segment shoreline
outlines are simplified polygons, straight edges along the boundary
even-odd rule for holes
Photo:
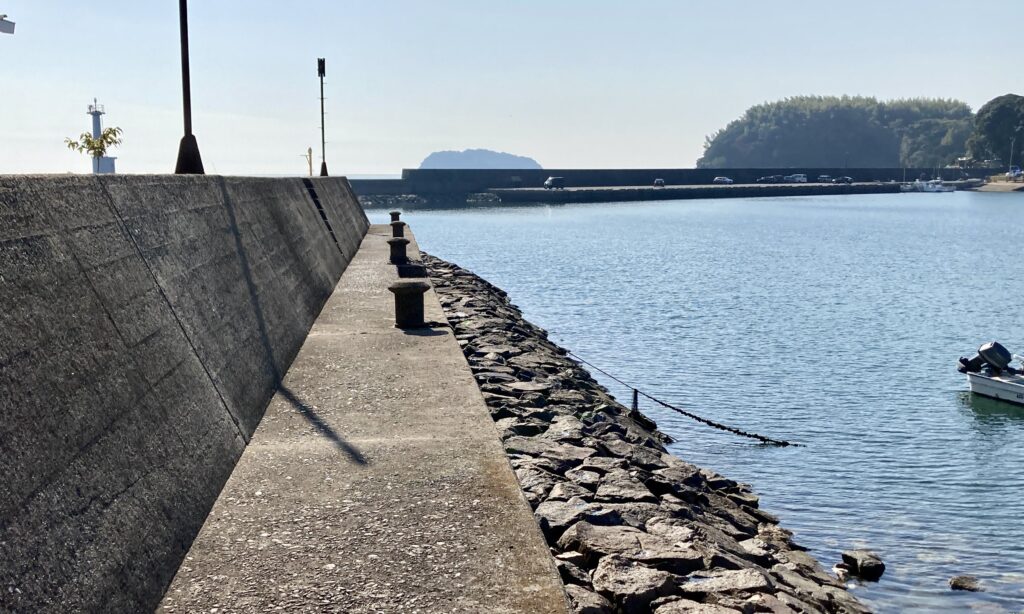
[[[505,292],[458,266],[424,254],[422,260],[498,429],[508,457],[553,555],[576,612],[651,611],[663,614],[713,607],[716,612],[764,611],[787,612],[866,612],[870,611],[798,544],[775,516],[759,508],[758,498],[746,486],[681,460],[665,451],[666,438],[648,418],[621,405],[560,347],[547,340],[545,332],[524,319]]]

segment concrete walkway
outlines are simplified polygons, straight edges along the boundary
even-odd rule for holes
[[[401,612],[566,612],[568,608],[561,582],[547,548],[516,481],[480,393],[451,330],[442,328],[406,333],[393,327],[393,295],[386,289],[398,276],[387,262],[389,226],[374,225],[323,310],[175,578],[158,611],[167,612],[259,612],[274,611]],[[426,320],[445,321],[432,290],[426,294]]]

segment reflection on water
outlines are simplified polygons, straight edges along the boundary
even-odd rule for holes
[[[1024,276],[997,265],[1019,241],[1019,229],[1024,226],[1024,198],[1020,194],[952,194],[782,198],[411,212],[403,216],[426,250],[471,269],[506,290],[528,318],[549,331],[552,339],[615,375],[669,402],[726,424],[805,445],[788,448],[765,447],[705,427],[649,404],[641,407],[678,441],[670,447],[678,455],[754,486],[763,502],[829,568],[843,549],[861,546],[878,551],[888,568],[881,582],[854,587],[857,594],[880,612],[1024,611],[1024,558],[1024,411],[1011,405],[971,396],[955,359],[996,338],[1012,349],[1024,348],[1024,320],[1010,309],[1024,294]],[[946,581],[956,574],[976,575],[987,590],[978,594],[951,593]],[[628,391],[595,372],[597,379],[628,403]],[[387,221],[386,212],[370,212],[373,221]]]
[[[956,393],[962,406],[972,411],[980,421],[992,420],[997,422],[1012,421],[1024,421],[1024,406],[975,394],[968,391]]]

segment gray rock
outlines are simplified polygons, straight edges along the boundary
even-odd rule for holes
[[[593,496],[593,492],[582,486],[571,482],[560,482],[555,485],[548,494],[548,500],[556,501],[560,500],[565,501],[575,497],[589,498]]]
[[[649,519],[645,524],[645,528],[649,534],[661,536],[673,542],[690,543],[697,537],[695,531],[690,525],[689,521],[674,518],[661,516]]]
[[[647,534],[643,534],[638,537],[642,547],[639,552],[623,554],[624,557],[658,569],[676,574],[683,575],[706,568],[704,553],[686,543],[670,541],[660,536]]]
[[[578,498],[567,501],[547,500],[537,506],[534,512],[539,525],[549,542],[555,542],[567,528],[582,520],[596,526],[605,526],[622,524],[622,519],[618,512],[603,508],[599,505],[588,503]]]
[[[745,506],[752,508],[758,508],[759,504],[759,497],[748,492],[738,492],[736,493],[730,493],[726,496],[735,503],[742,507]]]
[[[503,445],[508,453],[542,457],[555,463],[555,473],[562,473],[571,467],[578,465],[585,459],[597,453],[595,449],[563,444],[535,437],[512,436],[504,440]]]
[[[797,591],[800,595],[822,597],[821,586],[817,583],[803,576],[794,569],[794,564],[780,564],[773,565],[770,572],[777,580]]]
[[[984,590],[981,586],[979,581],[976,577],[968,575],[957,575],[949,579],[949,585],[952,590],[962,591],[979,592]]]
[[[555,483],[554,477],[549,473],[540,469],[532,467],[527,467],[523,468],[516,468],[515,471],[521,487],[528,499],[535,498],[543,498]],[[530,503],[535,503],[532,499]],[[539,499],[535,502],[539,503]]]
[[[597,488],[601,482],[601,474],[593,471],[577,468],[568,471],[565,473],[565,477],[582,486],[592,488]]]
[[[688,576],[678,586],[679,592],[685,594],[700,594],[733,593],[747,591],[762,591],[771,590],[774,586],[767,574],[754,569],[715,571],[696,572]]]
[[[504,358],[521,355],[522,351],[518,348],[511,346],[499,345],[497,346],[487,346],[476,348],[476,354],[482,354],[486,358],[493,354]]]
[[[494,371],[485,371],[474,374],[477,381],[483,383],[488,383],[492,384],[496,383],[513,382],[517,379],[508,373],[502,373]]]
[[[597,526],[584,521],[580,521],[568,528],[557,541],[558,548],[564,551],[574,550],[583,554],[591,563],[595,563],[599,558],[612,554],[635,554],[641,549],[640,536],[645,534],[641,531],[632,527],[618,526]]]
[[[562,415],[553,419],[543,438],[554,440],[563,443],[578,445],[582,439],[584,426],[582,422],[574,416]]]
[[[532,456],[539,456],[550,447],[556,444],[533,437],[515,436],[504,440],[503,445],[508,453],[513,453],[524,454]]]
[[[864,580],[871,581],[876,581],[884,574],[885,566],[881,559],[876,554],[871,551],[863,549],[844,551],[842,555],[843,562],[849,565],[851,574],[855,575]]]
[[[576,564],[564,560],[556,559],[556,566],[563,581],[566,585],[575,584],[586,587],[590,587],[591,581],[589,574]]]
[[[603,474],[618,469],[627,469],[627,463],[625,459],[605,456],[594,456],[587,459],[582,463],[581,468],[588,470],[596,471]]]
[[[570,601],[574,614],[610,614],[614,611],[611,603],[603,597],[581,586],[574,584],[566,584],[565,589]]]
[[[623,503],[601,502],[602,506],[608,509],[617,511],[620,515],[624,524],[640,529],[644,529],[647,521],[652,518],[660,516],[666,513],[659,504],[640,502],[627,502]]]
[[[545,392],[551,389],[552,387],[551,383],[536,381],[531,382],[517,382],[506,384],[503,387],[519,392]]]
[[[702,603],[686,599],[679,599],[662,605],[653,611],[656,614],[737,614],[739,610],[734,609],[715,604],[710,604]]]
[[[758,538],[753,538],[738,542],[739,545],[749,558],[761,566],[770,567],[772,555],[769,544]]]
[[[797,550],[788,550],[778,554],[778,558],[784,562],[790,563],[796,566],[796,571],[802,575],[821,584],[842,587],[843,584],[827,573],[816,559],[808,553]]]
[[[617,605],[621,611],[630,614],[642,614],[650,611],[650,603],[657,598],[671,593],[674,585],[675,576],[666,572],[649,568],[615,555],[610,555],[601,559],[593,575],[593,588]]]
[[[525,420],[518,417],[507,417],[496,421],[496,426],[502,434],[503,438],[509,438],[517,436],[532,437],[544,433],[549,426],[537,420]]]
[[[745,611],[763,612],[771,614],[799,614],[799,611],[795,609],[774,595],[767,593],[758,593],[748,598],[745,602]]]
[[[705,484],[705,480],[699,469],[695,466],[684,463],[680,465],[670,465],[664,468],[654,470],[652,473],[663,476],[668,480],[692,488],[702,488]]]
[[[597,500],[610,501],[640,501],[656,503],[660,500],[641,482],[635,479],[625,470],[613,470],[602,478],[596,494]]]
[[[615,435],[609,435],[601,438],[602,446],[610,456],[625,459],[629,457],[633,449],[633,445],[623,440],[622,438]]]
[[[559,465],[558,473],[563,473],[571,468],[578,466],[585,459],[597,453],[595,449],[567,444],[553,444],[542,452],[542,457],[556,461]]]

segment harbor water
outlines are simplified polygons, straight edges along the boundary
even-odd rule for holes
[[[678,456],[754,486],[763,508],[776,514],[827,568],[839,560],[841,551],[862,546],[876,551],[888,565],[881,582],[853,586],[854,593],[878,612],[1021,612],[1024,604],[1024,408],[971,396],[955,360],[993,339],[1024,355],[1024,240],[1024,195],[958,192],[950,194],[906,194],[505,207],[407,212],[404,216],[424,250],[469,269],[506,290],[528,319],[549,331],[551,339],[645,392],[714,420],[802,445],[788,448],[769,447],[703,426],[648,402],[640,407],[678,442],[670,447]],[[958,573],[978,576],[985,592],[951,592],[946,581]],[[594,376],[628,405],[629,390],[595,371]],[[370,210],[371,222],[387,222],[386,211]]]

